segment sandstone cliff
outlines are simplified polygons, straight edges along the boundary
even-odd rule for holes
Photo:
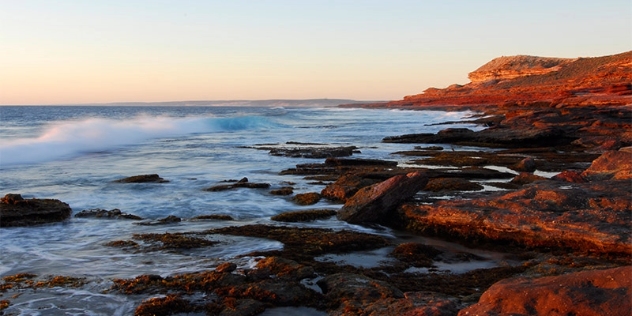
[[[519,55],[517,56],[505,56],[496,58],[470,73],[468,76],[472,83],[478,83],[490,81],[498,81],[533,75],[540,75],[560,70],[563,66],[576,60],[577,59],[556,58],[552,58],[532,56]]]
[[[378,107],[429,106],[447,108],[453,106],[506,105],[578,106],[591,105],[632,105],[632,51],[614,55],[585,58],[558,58],[527,56],[500,57],[492,60],[469,74],[470,83],[463,85],[452,85],[444,89],[428,88],[421,94],[406,96],[401,100],[378,104],[364,105]]]

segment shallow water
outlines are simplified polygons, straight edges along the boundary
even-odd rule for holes
[[[253,263],[249,259],[236,257],[257,250],[277,249],[283,246],[275,241],[233,236],[209,236],[211,240],[220,241],[220,246],[191,251],[136,253],[104,246],[106,242],[131,238],[132,234],[197,231],[227,226],[258,223],[271,224],[270,217],[283,212],[311,208],[340,207],[324,200],[311,207],[298,207],[289,198],[270,195],[267,190],[243,189],[208,193],[204,189],[228,179],[248,178],[252,182],[267,182],[274,189],[293,183],[295,193],[318,192],[324,187],[310,184],[299,176],[279,175],[281,171],[297,164],[322,160],[270,156],[267,151],[250,148],[258,144],[283,144],[287,142],[322,143],[334,146],[357,146],[361,152],[352,157],[396,160],[403,164],[408,158],[388,155],[393,152],[413,148],[408,144],[380,143],[383,137],[402,134],[436,132],[446,127],[429,124],[458,120],[472,114],[467,112],[410,111],[377,109],[346,109],[327,107],[165,107],[155,106],[133,107],[63,107],[0,107],[2,122],[0,129],[0,194],[19,193],[25,198],[53,198],[68,203],[75,213],[88,209],[117,209],[152,220],[172,215],[183,218],[183,222],[161,226],[138,226],[134,221],[76,218],[64,222],[33,227],[0,228],[0,277],[25,272],[41,275],[61,275],[87,277],[97,285],[79,289],[52,289],[22,296],[14,301],[5,314],[65,314],[126,315],[137,301],[133,298],[100,292],[110,278],[129,278],[144,274],[168,275],[214,268],[219,262],[234,261],[243,267]],[[340,229],[349,229],[385,235],[391,232],[353,225],[332,219],[300,225]],[[125,184],[112,182],[127,176],[157,173],[169,183]],[[212,214],[231,215],[234,221],[188,221],[191,217]],[[455,127],[479,128],[467,124]],[[81,309],[76,301],[85,303]]]

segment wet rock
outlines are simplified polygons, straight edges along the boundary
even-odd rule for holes
[[[396,299],[391,298],[381,299],[376,301],[362,309],[362,312],[367,315],[394,316],[453,316],[457,314],[460,306],[459,300],[457,298],[434,292],[405,292],[404,298]],[[343,312],[342,315],[348,315]]]
[[[329,314],[338,315],[357,315],[368,306],[381,299],[394,298],[404,298],[404,293],[390,284],[367,277],[363,275],[346,273],[339,273],[326,276],[317,282],[326,298],[331,303],[335,310]]]
[[[374,159],[354,159],[332,158],[328,158],[325,162],[326,165],[335,166],[378,166],[393,167],[397,166],[397,162],[393,161]]]
[[[307,222],[316,220],[321,219],[326,219],[336,215],[337,211],[328,209],[322,209],[318,210],[311,210],[301,211],[285,212],[271,217],[271,220],[283,222]]]
[[[213,246],[217,244],[218,242],[198,237],[190,236],[184,233],[166,233],[162,234],[154,233],[149,233],[145,234],[133,234],[133,239],[143,241],[150,244],[142,250],[151,251],[171,249],[189,249]]]
[[[469,181],[461,178],[433,178],[435,179],[430,179],[426,185],[423,189],[425,191],[439,192],[442,191],[476,191],[481,190],[484,188],[482,185],[475,183]]]
[[[382,182],[360,189],[353,197],[349,199],[337,214],[338,219],[353,223],[358,223],[375,222],[396,208],[402,203],[413,196],[427,184],[429,178],[423,173],[415,172],[404,175],[394,176]]]
[[[582,173],[583,177],[590,180],[615,179],[616,180],[627,180],[632,179],[632,153],[626,150],[620,150],[618,151],[608,151],[592,162],[591,166]]]
[[[547,178],[530,173],[525,172],[521,172],[521,173],[513,178],[510,182],[510,183],[518,185],[523,185],[539,181],[547,180]]]
[[[237,188],[245,188],[262,189],[269,188],[271,184],[265,183],[255,183],[249,182],[247,178],[245,177],[240,180],[234,183],[230,184],[225,184],[213,186],[204,190],[206,191],[215,192],[229,190]]]
[[[587,181],[582,177],[581,172],[569,170],[565,170],[551,178],[552,180],[568,182],[573,183],[584,183]]]
[[[296,158],[314,158],[321,159],[319,158],[340,157],[345,157],[353,155],[353,153],[357,151],[357,147],[353,146],[347,146],[345,147],[314,147],[292,148],[274,148],[270,149],[270,154],[274,156],[282,156]]]
[[[497,244],[508,243],[522,246],[537,247],[569,248],[577,251],[601,255],[632,254],[632,239],[629,227],[630,217],[629,211],[632,207],[629,182],[625,181],[563,185],[555,181],[545,181],[532,184],[521,190],[504,194],[500,193],[469,200],[456,200],[436,202],[432,205],[404,205],[399,210],[405,226],[418,232],[463,240],[487,240]]]
[[[630,297],[632,290],[632,266],[627,266],[606,270],[584,271],[570,274],[532,279],[520,278],[509,279],[498,282],[484,292],[478,303],[460,311],[458,316],[473,315],[596,315],[629,315],[632,310],[632,301]]]
[[[253,299],[240,299],[228,298],[223,301],[223,305],[220,309],[219,316],[244,316],[257,315],[261,313],[266,310],[267,304]],[[216,313],[206,313],[210,315],[214,315]]]
[[[311,278],[315,277],[314,269],[310,266],[305,266],[294,261],[279,257],[268,257],[258,261],[256,267],[257,268],[256,273],[266,275],[266,278],[273,274],[275,278],[284,279],[288,279],[298,281],[307,278]],[[248,276],[251,276],[250,272]]]
[[[132,214],[124,213],[119,209],[106,210],[102,209],[91,209],[89,210],[83,210],[75,215],[75,217],[82,218],[96,218],[119,219],[125,219],[138,220],[142,220],[142,218],[138,216]]]
[[[114,182],[123,183],[164,183],[169,182],[169,181],[162,178],[157,174],[147,174],[145,175],[139,175],[128,177],[114,181]]]
[[[270,194],[275,195],[284,196],[293,194],[293,188],[291,187],[282,187],[282,188],[270,191]]]
[[[231,221],[235,219],[233,217],[229,215],[217,214],[212,214],[210,215],[202,215],[191,218],[191,220],[195,221],[196,220],[220,220]]]
[[[568,134],[566,130],[550,128],[535,128],[526,126],[519,128],[500,128],[487,129],[476,132],[466,128],[451,128],[443,130],[435,134],[431,134],[427,133],[385,137],[382,142],[391,143],[427,143],[431,144],[436,143],[440,144],[443,143],[474,146],[515,148],[518,147],[539,147],[555,145],[568,144],[577,138]]]
[[[382,179],[354,173],[349,173],[340,177],[333,183],[328,185],[321,191],[321,195],[329,200],[346,202],[344,201],[353,196],[360,189],[385,180],[386,179]]]
[[[171,294],[164,297],[156,297],[150,298],[142,302],[137,308],[134,313],[135,316],[170,315],[176,313],[185,313],[192,312],[193,310],[189,302],[183,299],[178,295]]]
[[[306,193],[300,194],[295,195],[293,199],[294,202],[300,205],[311,205],[315,204],[319,202],[321,198],[321,196],[319,193],[311,192],[310,193]]]
[[[25,199],[19,194],[6,194],[0,201],[0,227],[27,226],[63,221],[70,217],[72,210],[68,204],[55,199]]]
[[[392,251],[391,255],[399,260],[410,264],[415,267],[429,267],[433,265],[433,260],[443,252],[431,246],[426,245],[418,243],[404,243],[399,245]]]
[[[524,172],[534,172],[536,169],[536,165],[535,161],[532,157],[528,157],[523,159],[517,163],[511,168],[514,170]]]
[[[169,224],[178,223],[182,221],[183,220],[179,217],[172,215],[167,216],[167,217],[155,220],[156,221],[146,221],[135,223],[136,225],[147,226],[165,225]]]
[[[221,264],[216,267],[215,271],[219,273],[229,273],[234,271],[237,269],[237,265],[234,263],[230,262],[226,262],[222,264]]]
[[[203,232],[206,234],[224,234],[242,236],[265,238],[278,241],[284,243],[283,256],[289,259],[311,257],[327,253],[340,253],[344,252],[376,249],[389,245],[389,241],[383,237],[375,235],[355,232],[344,230],[340,231],[336,231],[329,229],[307,228],[278,226],[256,225],[247,225],[243,226],[236,226],[213,229]]]

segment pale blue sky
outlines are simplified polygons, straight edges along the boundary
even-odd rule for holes
[[[468,83],[467,74],[495,57],[520,54],[557,57],[584,57],[609,55],[632,50],[632,0],[570,1],[444,1],[184,1],[66,1],[1,0],[0,19],[0,104],[47,104],[100,102],[298,98],[344,98],[364,100],[382,100],[399,99],[406,95],[420,93],[428,87],[444,87],[453,83]]]

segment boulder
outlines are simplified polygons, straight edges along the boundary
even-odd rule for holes
[[[425,191],[439,192],[444,191],[476,191],[481,190],[485,187],[477,183],[471,182],[465,179],[459,178],[434,178],[429,180],[425,187],[422,189]]]
[[[523,172],[534,172],[536,169],[536,164],[534,159],[530,157],[528,157],[523,159],[514,165],[512,169]]]
[[[145,175],[139,175],[128,177],[114,181],[114,182],[123,183],[164,183],[169,182],[169,181],[162,178],[157,174],[147,174]]]
[[[391,298],[404,298],[404,293],[395,287],[385,282],[373,279],[363,275],[347,273],[337,273],[325,277],[317,282],[321,289],[327,300],[331,301],[340,306],[338,310],[348,311],[350,316],[355,312],[359,312],[374,302],[380,299]],[[342,313],[333,313],[335,314],[342,315]]]
[[[382,180],[365,177],[361,175],[353,173],[349,173],[342,176],[335,182],[326,186],[321,192],[322,196],[330,200],[337,201],[341,201],[345,202],[348,198],[352,197],[359,189],[376,183]]]
[[[626,149],[615,151],[608,151],[603,154],[592,162],[591,166],[582,173],[582,176],[590,180],[612,179],[621,180],[628,180],[632,179],[632,154]]]
[[[6,194],[0,201],[0,227],[25,226],[30,226],[40,224],[63,221],[70,217],[72,210],[68,204],[55,199],[25,199],[19,194]]]
[[[321,198],[321,194],[314,192],[308,192],[310,193],[297,194],[294,196],[293,201],[298,204],[301,205],[311,205],[315,204],[319,202]]]
[[[361,189],[351,198],[344,205],[337,215],[338,219],[353,223],[375,222],[390,212],[394,211],[399,205],[416,194],[420,190],[425,187],[428,182],[428,178],[425,173],[417,172],[413,172],[405,175],[398,175],[390,178],[384,181]]]
[[[629,316],[632,310],[632,266],[628,266],[604,270],[584,271],[557,276],[545,277],[533,279],[515,278],[503,280],[491,286],[487,291],[483,293],[478,303],[460,311],[458,316],[475,315],[580,315],[590,316],[592,315]]]

